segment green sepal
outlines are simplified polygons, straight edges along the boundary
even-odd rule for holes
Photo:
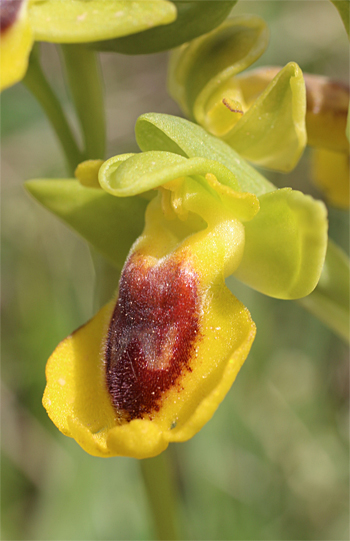
[[[303,306],[341,337],[348,341],[350,340],[350,318],[349,309],[350,305],[349,284],[350,267],[348,256],[334,243],[329,238],[326,257],[320,279],[314,291],[308,296],[299,301]]]
[[[172,2],[177,12],[177,16],[175,21],[165,26],[158,26],[132,35],[110,40],[103,41],[93,44],[93,47],[102,51],[112,51],[120,53],[133,55],[140,54],[149,54],[171,49],[191,40],[210,31],[218,26],[226,19],[237,0],[197,0],[191,1],[175,0]]]
[[[350,4],[349,0],[330,0],[334,5],[338,11],[343,22],[347,33],[350,40]]]
[[[164,114],[151,113],[142,115],[137,119],[135,130],[137,142],[142,151],[158,150],[172,152],[189,158],[200,157],[219,162],[231,171],[237,179],[242,191],[253,193],[258,196],[264,193],[275,190],[275,186],[260,174],[223,141],[211,135],[199,126],[182,118]]]
[[[30,194],[46,208],[60,218],[91,244],[94,248],[111,262],[119,271],[123,266],[131,246],[135,240],[142,232],[144,225],[144,214],[148,202],[140,197],[126,198],[121,199],[110,195],[104,191],[82,186],[78,180],[68,179],[42,179],[27,181],[25,185]]]
[[[166,25],[173,22],[176,18],[176,9],[173,3],[167,0],[88,0],[48,0],[44,1],[38,0],[31,0],[29,7],[28,14],[31,26],[36,40],[43,41],[66,43],[77,43],[104,40],[141,32],[158,25]]]
[[[244,15],[227,20],[218,29],[183,46],[173,53],[169,66],[168,86],[170,93],[192,120],[196,117],[195,111],[196,101],[200,94],[200,101],[205,104],[215,90],[235,75],[248,67],[260,57],[267,47],[269,35],[267,26],[262,18],[252,15]],[[201,124],[200,119],[195,119]]]
[[[282,68],[265,90],[242,117],[228,133],[224,135],[224,140],[244,158],[258,165],[285,172],[289,172],[295,167],[303,152],[307,142],[305,119],[306,109],[306,94],[305,85],[302,73],[298,65],[292,62]],[[239,77],[237,83],[239,87]]]
[[[327,244],[327,213],[325,205],[319,201],[315,201],[312,197],[290,188],[285,188],[259,197],[260,211],[252,221],[245,224],[245,245],[243,257],[240,265],[234,275],[240,280],[255,289],[267,295],[283,299],[294,299],[306,296],[316,287],[323,266]]]

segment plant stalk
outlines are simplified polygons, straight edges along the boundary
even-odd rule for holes
[[[104,99],[104,94],[100,67],[97,54],[91,49],[86,48],[83,44],[62,44],[61,48],[63,56],[68,84],[82,131],[84,143],[84,159],[104,159],[105,155],[106,137],[106,129]]]
[[[175,502],[176,502],[174,481],[169,461],[170,457],[167,452],[164,452],[153,458],[140,460],[140,466],[147,494],[153,517],[154,524],[157,540],[164,541],[175,540],[179,539],[177,528],[177,523],[175,509]]]
[[[73,174],[76,167],[82,160],[82,154],[77,144],[65,115],[61,104],[45,76],[40,64],[39,52],[37,48],[34,48],[30,56],[28,69],[23,81],[25,85],[38,101],[42,107],[58,138],[66,158],[70,174]]]

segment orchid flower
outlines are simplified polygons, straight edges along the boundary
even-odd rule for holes
[[[75,439],[88,453],[99,456],[128,456],[143,458],[159,455],[171,442],[184,441],[194,436],[211,417],[230,388],[249,351],[255,336],[255,326],[248,311],[225,285],[225,278],[232,274],[259,291],[276,298],[291,299],[307,296],[317,285],[325,258],[327,239],[327,222],[325,204],[289,188],[278,190],[226,144],[189,121],[167,115],[150,114],[139,117],[136,126],[136,137],[142,153],[115,156],[105,162],[93,161],[83,163],[77,170],[75,180],[39,180],[27,182],[27,188],[34,197],[76,230],[107,258],[122,272],[115,297],[87,323],[59,344],[47,363],[47,383],[43,402],[51,419],[63,433]],[[144,224],[140,217],[142,208],[146,208]]]
[[[345,134],[349,100],[349,89],[347,85],[318,76],[302,73],[298,65],[292,62],[283,67],[265,67],[241,73],[261,56],[268,44],[268,32],[264,20],[252,15],[231,18],[210,33],[180,47],[173,52],[169,68],[169,91],[185,113],[211,133],[223,139],[244,158],[260,166],[287,172],[293,169],[301,156],[306,144],[314,148],[312,159],[314,180],[324,193],[329,203],[342,208],[349,208],[349,142]]]
[[[287,64],[265,88],[258,90],[252,85],[244,85],[237,76],[259,58],[267,47],[269,36],[266,24],[260,17],[249,15],[229,18],[220,27],[188,44],[184,44],[173,52],[169,67],[169,92],[178,103],[187,116],[227,143],[244,158],[258,165],[287,172],[294,168],[306,146],[305,113],[306,109],[305,86],[301,70],[294,62]]]

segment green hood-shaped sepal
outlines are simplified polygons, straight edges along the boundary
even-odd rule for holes
[[[137,142],[142,151],[161,150],[175,153],[185,157],[200,157],[216,161],[223,165],[234,174],[240,186],[242,191],[251,192],[258,196],[264,193],[275,190],[274,185],[270,182],[244,160],[226,143],[211,135],[201,127],[182,118],[164,114],[151,113],[140,116],[136,123],[135,130]]]

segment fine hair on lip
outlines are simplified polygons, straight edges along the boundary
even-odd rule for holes
[[[144,256],[136,253],[130,256],[123,270],[119,286],[119,295],[110,321],[105,352],[107,386],[115,409],[121,420],[128,421],[145,417],[152,418],[153,414],[159,410],[164,396],[169,389],[178,385],[181,374],[191,371],[191,356],[193,352],[194,344],[199,332],[199,278],[188,260],[183,260],[173,255],[152,266]]]

